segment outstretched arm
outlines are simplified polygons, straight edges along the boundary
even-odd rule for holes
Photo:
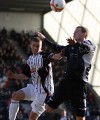
[[[37,33],[39,38],[47,43],[50,47],[56,51],[60,51],[66,46],[59,45],[56,43],[54,43],[48,40],[42,33],[39,32]]]

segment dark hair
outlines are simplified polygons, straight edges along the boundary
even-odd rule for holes
[[[38,35],[39,34],[35,33],[31,36],[34,37],[38,37]]]
[[[34,41],[35,42],[39,42],[40,40],[39,41],[38,37],[31,36],[30,38],[30,42]]]

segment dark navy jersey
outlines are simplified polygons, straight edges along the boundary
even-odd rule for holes
[[[88,76],[91,66],[92,57],[93,57],[95,49],[96,48],[94,44],[89,40],[83,40],[85,41],[81,43],[77,43],[73,45],[71,45],[63,46],[55,44],[46,39],[45,38],[45,42],[50,45],[53,49],[60,52],[63,49],[65,49],[64,57],[65,55],[67,58],[67,63],[66,74],[72,79],[82,80],[86,82],[88,81]]]
[[[29,79],[31,76],[30,68],[28,64],[24,64],[22,70],[23,68],[23,74],[27,76]]]

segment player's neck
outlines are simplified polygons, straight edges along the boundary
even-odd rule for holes
[[[33,53],[33,56],[36,56],[42,52],[42,50],[36,53]]]

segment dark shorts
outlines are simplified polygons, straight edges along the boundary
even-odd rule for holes
[[[58,87],[54,93],[54,94],[48,101],[48,105],[53,108],[55,109],[62,103],[67,100],[70,100],[71,102],[72,107],[74,108],[74,113],[75,111],[76,116],[81,116],[79,117],[85,116],[86,106],[86,83],[78,81],[74,80],[76,81],[67,81],[67,83],[65,79],[63,80],[62,80]]]

